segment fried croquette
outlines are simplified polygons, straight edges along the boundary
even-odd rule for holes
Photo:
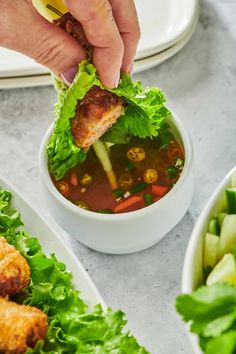
[[[4,297],[18,293],[27,286],[29,282],[30,274],[30,269],[28,264],[26,260],[19,252],[15,247],[7,243],[6,239],[4,237],[0,237],[0,296]]]
[[[72,134],[75,140],[75,144],[79,147],[84,148],[88,148],[102,136],[116,121],[124,112],[124,101],[119,97],[112,93],[97,86],[93,86],[86,94],[82,101],[78,102],[76,115],[72,121]],[[73,36],[85,50],[90,60],[92,56],[92,47],[87,40],[82,26],[70,13],[66,13],[61,17],[53,22],[54,23]]]
[[[82,101],[78,103],[76,111],[76,116],[72,120],[72,133],[75,140],[76,145],[83,148],[87,148],[100,138],[116,121],[123,113],[124,108],[123,104],[123,100],[119,97],[106,90],[103,90],[96,86],[93,86],[87,93]]]
[[[0,353],[9,354],[18,354],[25,353],[28,347],[33,348],[38,340],[44,339],[48,328],[47,315],[38,309],[30,306],[20,305],[0,297]]]
[[[88,41],[82,26],[78,20],[76,19],[68,12],[63,15],[57,19],[56,18],[53,22],[58,26],[75,38],[78,43],[83,47],[86,52],[88,57],[91,58],[92,52],[92,47]]]

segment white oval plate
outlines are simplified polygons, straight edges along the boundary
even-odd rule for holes
[[[136,59],[140,59],[154,54],[155,53],[162,51],[181,40],[189,30],[192,25],[198,7],[199,1],[197,0],[142,0],[135,0],[137,10],[141,29],[141,38],[138,47]]]
[[[172,57],[185,47],[185,46],[190,40],[197,27],[199,15],[199,11],[197,11],[191,28],[190,29],[182,39],[174,45],[165,50],[162,51],[143,59],[135,60],[134,65],[134,73],[138,73],[144,71],[161,64],[162,63],[168,59]]]
[[[191,293],[202,284],[203,280],[202,275],[202,264],[203,242],[204,236],[205,236],[210,219],[226,207],[225,189],[231,185],[231,180],[232,176],[236,174],[236,167],[234,167],[226,176],[216,189],[206,204],[201,213],[195,225],[190,238],[187,248],[183,267],[182,280],[182,293]],[[201,350],[198,343],[198,337],[195,335],[189,332],[188,327],[186,327],[193,349],[196,354],[202,354]]]
[[[105,303],[85,269],[74,254],[61,238],[57,231],[37,212],[26,202],[18,191],[13,186],[9,185],[3,177],[0,177],[0,188],[6,189],[12,193],[12,206],[20,211],[25,228],[30,235],[37,237],[43,249],[46,254],[55,253],[56,257],[65,264],[68,270],[72,272],[73,278],[73,283],[76,289],[81,292],[81,296],[90,308],[99,303],[100,303],[105,311],[106,307]]]

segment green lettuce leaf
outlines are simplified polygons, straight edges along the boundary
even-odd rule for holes
[[[110,90],[103,86],[96,73],[96,68],[89,61],[83,61],[80,65],[75,79],[70,87],[55,79],[55,86],[58,93],[58,101],[55,107],[55,113],[56,117],[53,132],[48,145],[47,150],[49,166],[50,171],[57,180],[63,177],[67,170],[86,159],[86,152],[75,145],[74,139],[71,133],[71,119],[75,117],[77,102],[83,99],[85,95],[93,85],[99,86],[100,88]],[[119,118],[117,122],[105,135],[103,140],[113,143],[126,143],[132,135],[142,138],[151,137],[156,137],[165,119],[170,113],[165,106],[165,98],[161,90],[154,87],[144,89],[139,81],[133,83],[130,75],[123,73],[120,80],[118,87],[110,91],[123,98],[126,103],[125,113]]]
[[[11,196],[11,193],[4,190],[0,190],[0,211],[1,211],[8,206]]]
[[[41,246],[36,237],[30,237],[27,232],[18,227],[23,224],[18,211],[11,211],[9,205],[11,197],[11,193],[0,190],[0,199],[4,206],[0,214],[0,225],[7,224],[1,235],[5,236],[8,242],[16,247],[19,251],[26,259],[30,267],[31,274],[30,279],[30,283],[25,290],[24,293],[14,297],[15,301],[29,305],[35,306],[43,311],[48,315],[49,321],[49,326],[47,334],[47,339],[44,341],[38,341],[34,349],[28,349],[26,354],[60,353],[77,354],[96,354],[149,354],[146,350],[138,344],[137,340],[128,332],[123,331],[126,323],[123,311],[113,311],[109,309],[105,313],[99,304],[90,310],[80,296],[79,292],[73,288],[71,273],[66,270],[66,266],[61,262],[57,260],[54,254],[48,256],[43,253]],[[10,221],[13,215],[18,215],[18,222],[4,222],[8,217]]]
[[[6,191],[2,189],[0,189],[0,236],[8,235],[9,234],[15,230],[15,229],[23,224],[20,217],[20,213],[18,211],[12,210],[8,210],[8,212],[4,211],[8,208],[11,197],[11,193]]]
[[[67,170],[71,168],[80,162],[84,161],[86,157],[85,151],[76,146],[74,142],[74,139],[71,133],[71,124],[70,119],[75,116],[77,101],[81,100],[93,85],[99,84],[99,80],[96,77],[96,70],[94,66],[85,61],[80,64],[79,69],[73,82],[70,87],[69,87],[55,79],[56,87],[58,94],[58,101],[55,107],[55,115],[56,117],[53,132],[47,147],[48,160],[50,171],[57,180],[63,177]]]

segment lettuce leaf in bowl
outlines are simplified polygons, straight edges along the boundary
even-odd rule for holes
[[[98,86],[102,89],[110,90],[104,87],[97,76],[96,68],[90,62],[85,60],[79,65],[79,69],[73,82],[70,87],[56,79],[55,80],[55,86],[58,92],[58,101],[55,107],[55,115],[56,117],[53,132],[47,147],[48,160],[50,172],[57,180],[63,177],[67,170],[86,159],[86,152],[82,149],[76,146],[71,131],[71,124],[70,120],[75,117],[77,102],[83,99],[86,94],[94,85]],[[120,143],[127,140],[131,136],[136,136],[142,138],[151,137],[156,137],[165,119],[170,113],[165,106],[165,97],[160,89],[153,87],[144,89],[140,82],[141,81],[133,82],[129,74],[122,73],[118,87],[111,90],[110,91],[124,99],[126,103],[125,113],[120,117],[115,125],[105,134],[104,138],[111,143]]]

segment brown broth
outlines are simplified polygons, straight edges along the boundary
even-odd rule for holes
[[[137,192],[126,198],[124,196],[120,199],[115,197],[112,191],[106,174],[103,169],[92,148],[88,153],[86,161],[78,165],[66,173],[66,174],[60,181],[56,181],[52,178],[53,182],[60,192],[60,182],[66,182],[68,186],[68,191],[64,191],[63,195],[73,203],[80,201],[84,202],[89,206],[89,210],[94,211],[101,209],[108,209],[112,211],[120,204],[131,198],[135,195],[141,197],[140,200],[131,206],[125,208],[117,212],[128,212],[140,209],[147,206],[144,201],[144,194],[152,194],[153,198],[153,203],[157,201],[167,193],[177,181],[182,171],[182,167],[176,169],[176,176],[171,177],[168,173],[168,168],[173,168],[179,158],[183,160],[184,156],[182,146],[172,137],[171,142],[167,148],[161,150],[157,139],[143,139],[133,138],[129,144],[119,145],[114,145],[110,147],[110,157],[114,171],[118,181],[121,175],[126,174],[130,174],[133,180],[133,186],[137,185],[143,182],[143,175],[146,169],[155,169],[158,174],[158,180],[151,184],[147,184],[144,190]],[[137,146],[143,148],[145,152],[145,159],[139,162],[130,162],[127,156],[127,151],[131,148]],[[92,181],[90,185],[83,187],[80,182],[83,174],[87,174],[92,177]],[[74,186],[71,178],[72,174],[78,179],[78,185]],[[165,187],[160,194],[152,191],[159,188],[155,186]],[[130,166],[134,169],[129,170]]]

